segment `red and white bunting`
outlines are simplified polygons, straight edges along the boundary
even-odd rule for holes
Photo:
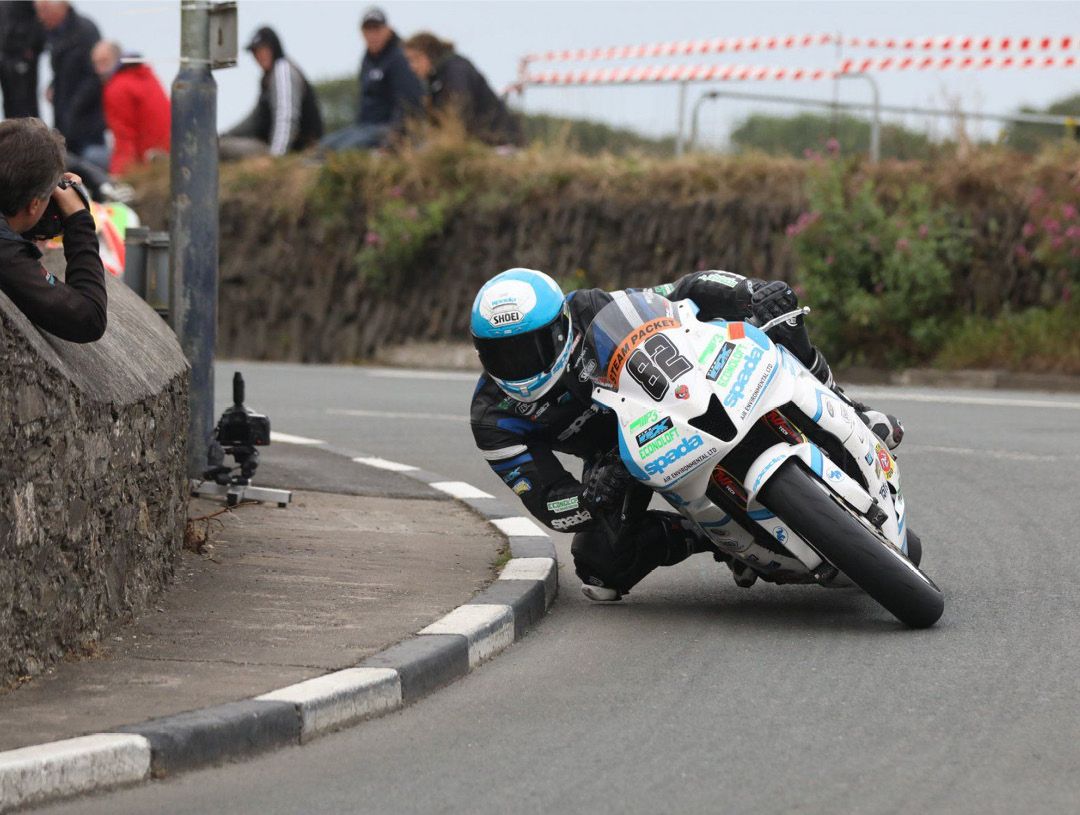
[[[751,52],[799,48],[830,44],[836,42],[836,35],[831,34],[720,38],[613,47],[549,51],[529,54],[522,58],[522,63],[543,62],[567,62],[633,59],[666,56],[686,56],[703,54]]]
[[[607,67],[562,71],[544,71],[525,74],[518,86],[557,86],[718,81],[821,80],[840,75],[912,70],[916,71],[1071,68],[1080,67],[1080,56],[1039,56],[1035,55],[994,57],[969,55],[965,56],[910,56],[843,60],[837,68],[810,68],[731,65],[662,65]]]
[[[916,51],[1001,52],[1018,52],[1025,53],[1080,50],[1080,37],[1063,35],[1058,36],[941,36],[906,38],[884,37],[850,37],[844,39],[844,46],[856,48],[873,48]]]

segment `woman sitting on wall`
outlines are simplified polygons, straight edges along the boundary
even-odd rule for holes
[[[413,71],[427,86],[432,113],[456,114],[461,120],[468,135],[493,145],[522,144],[521,126],[506,105],[494,92],[484,77],[469,60],[455,52],[453,43],[440,39],[430,32],[421,32],[414,35],[404,43],[405,54]]]

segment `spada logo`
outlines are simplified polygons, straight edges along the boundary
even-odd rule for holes
[[[759,347],[755,347],[748,357],[746,362],[736,378],[735,382],[722,403],[728,407],[735,407],[743,397],[745,389],[764,354],[764,350]]]
[[[703,445],[703,441],[701,435],[696,435],[684,439],[679,445],[670,451],[645,465],[646,472],[651,475],[662,475],[667,468],[673,465],[680,459]]]
[[[582,509],[573,515],[563,518],[556,518],[551,521],[551,527],[560,531],[571,528],[592,520],[591,514],[588,510]]]

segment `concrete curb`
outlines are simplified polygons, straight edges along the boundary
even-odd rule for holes
[[[558,566],[554,544],[543,529],[486,492],[406,464],[324,448],[362,464],[404,474],[430,486],[469,506],[508,539],[511,557],[495,582],[470,600],[406,639],[364,660],[359,666],[340,670],[248,699],[170,716],[95,734],[0,753],[0,814],[30,804],[37,804],[244,758],[284,746],[306,743],[315,737],[403,707],[456,680],[522,638],[547,612],[558,593]]]

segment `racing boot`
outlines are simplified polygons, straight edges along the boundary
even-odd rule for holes
[[[904,434],[904,428],[899,418],[870,408],[866,405],[857,401],[853,400],[853,405],[862,421],[881,439],[890,450],[895,450],[902,441]]]

